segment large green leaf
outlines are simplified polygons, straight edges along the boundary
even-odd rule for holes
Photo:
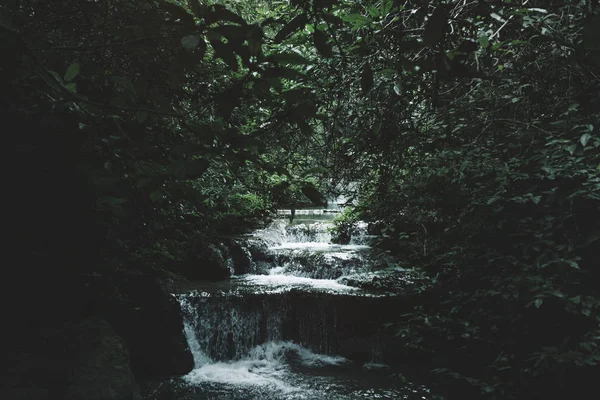
[[[326,204],[326,198],[321,193],[313,184],[309,183],[303,183],[302,188],[301,186],[301,191],[313,204],[317,205],[321,205]]]
[[[276,35],[274,39],[278,43],[284,40],[296,31],[304,27],[308,21],[308,16],[305,14],[300,14],[294,18],[281,29]]]

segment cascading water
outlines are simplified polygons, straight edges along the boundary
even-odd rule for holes
[[[182,379],[189,385],[195,387],[201,398],[243,400],[274,399],[428,399],[430,393],[424,388],[407,383],[398,372],[381,363],[393,356],[393,352],[384,351],[387,339],[382,330],[389,310],[401,308],[399,298],[381,293],[371,293],[339,283],[338,278],[367,270],[369,266],[368,240],[360,236],[348,245],[332,244],[330,233],[332,214],[325,220],[322,213],[311,219],[311,213],[297,212],[293,225],[284,219],[275,221],[269,228],[256,232],[254,236],[268,245],[270,268],[264,274],[235,276],[229,281],[200,286],[194,290],[177,295],[184,315],[186,335],[194,357],[195,369]]]

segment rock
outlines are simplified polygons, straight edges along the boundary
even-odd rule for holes
[[[426,284],[421,277],[417,277],[413,271],[400,268],[393,269],[389,269],[366,273],[362,273],[345,276],[339,279],[340,283],[350,286],[357,287],[364,289],[371,289],[389,291],[391,292],[407,294],[411,292],[418,280],[420,285]]]
[[[230,277],[232,272],[224,255],[225,251],[213,243],[208,245],[202,245],[195,249],[191,249],[191,254],[180,271],[185,277],[191,280],[204,280],[217,281],[226,279]]]
[[[143,382],[142,393],[144,399],[149,400],[209,400],[209,398],[202,396],[201,389],[190,385],[181,380],[173,379],[168,380],[152,381]]]
[[[92,317],[83,321],[77,329],[77,342],[79,349],[79,359],[72,373],[64,400],[136,400],[141,399],[139,390],[130,367],[128,351],[123,339],[117,335],[108,322],[98,317]]]
[[[272,261],[272,256],[269,254],[268,247],[265,241],[259,238],[254,238],[247,241],[247,246],[251,256],[251,259],[255,261],[261,261],[268,262]]]
[[[234,271],[236,275],[246,274],[251,272],[252,260],[250,252],[247,248],[247,243],[243,242],[233,239],[226,241],[226,245],[228,250],[228,254],[232,262]]]
[[[97,312],[112,324],[115,330],[125,341],[130,351],[132,367],[135,376],[140,378],[155,377],[163,377],[186,374],[193,369],[194,362],[183,331],[183,321],[179,304],[172,295],[165,292],[157,281],[151,276],[139,273],[133,273],[127,276],[115,277],[118,281],[116,285],[111,287],[102,289],[104,293],[100,295]]]

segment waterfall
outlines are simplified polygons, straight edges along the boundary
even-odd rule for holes
[[[183,313],[185,333],[195,361],[195,369],[183,378],[186,383],[199,389],[210,398],[226,400],[259,400],[324,399],[349,400],[359,398],[399,399],[427,399],[427,389],[414,387],[402,380],[385,364],[397,356],[392,350],[393,335],[382,328],[388,320],[390,310],[402,310],[402,299],[388,294],[370,292],[343,284],[341,278],[351,274],[369,271],[370,263],[366,224],[358,224],[354,241],[347,245],[331,244],[331,220],[322,219],[323,213],[298,212],[293,224],[286,219],[276,220],[268,227],[254,233],[255,238],[267,244],[270,268],[261,275],[249,274],[235,276],[227,283],[202,284],[198,289],[176,295]]]

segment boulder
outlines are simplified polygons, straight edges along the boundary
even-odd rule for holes
[[[268,247],[265,241],[259,238],[252,238],[247,241],[247,247],[253,261],[263,261],[268,262],[272,261],[272,255],[269,254]]]
[[[234,271],[236,275],[246,274],[252,272],[253,263],[252,258],[247,241],[242,239],[232,239],[225,241],[228,251],[228,255],[232,263]]]
[[[180,271],[187,279],[194,280],[204,280],[217,281],[226,279],[230,277],[232,273],[224,253],[225,250],[214,244],[200,245],[196,248],[190,250],[190,254]]]
[[[179,304],[173,296],[165,291],[154,277],[140,273],[131,273],[125,276],[116,277],[111,287],[103,288],[98,301],[96,312],[111,323],[115,330],[125,341],[130,351],[132,367],[135,376],[140,378],[159,377],[165,377],[185,374],[192,370],[194,365],[193,358],[185,337],[183,329],[183,320]]]
[[[79,357],[73,369],[66,392],[65,400],[136,400],[141,399],[139,390],[130,367],[128,351],[124,340],[118,336],[107,321],[97,317],[91,317],[81,322],[76,329],[76,342],[79,349]]]

